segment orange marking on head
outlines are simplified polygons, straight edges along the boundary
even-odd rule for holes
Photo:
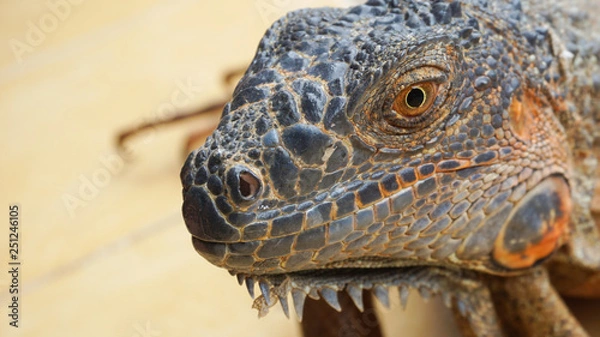
[[[520,269],[533,266],[536,262],[548,256],[559,246],[561,238],[565,232],[568,221],[555,223],[554,226],[546,226],[547,231],[539,242],[535,243],[529,243],[524,251],[513,253],[507,250],[502,246],[497,245],[494,251],[494,259],[505,267],[512,269]]]
[[[572,206],[569,188],[562,178],[549,178],[532,190],[517,206],[509,220],[509,224],[504,227],[496,239],[492,256],[497,263],[509,269],[521,269],[531,267],[537,262],[547,257],[555,251],[564,241],[565,236],[568,235],[568,227]],[[528,217],[526,212],[540,212],[538,217]],[[546,205],[540,205],[542,201],[549,201]],[[506,240],[507,235],[511,235],[511,240]],[[523,234],[523,236],[515,235],[516,233]],[[537,219],[542,221],[536,223]],[[523,218],[513,218],[523,216]],[[531,230],[537,228],[535,232]]]
[[[542,101],[530,90],[525,90],[522,101],[515,97],[514,97],[508,110],[509,114],[510,127],[516,136],[525,141],[530,141],[532,133],[534,133],[537,128],[536,120],[542,106]]]

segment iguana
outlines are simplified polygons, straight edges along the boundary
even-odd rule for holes
[[[275,22],[261,40],[253,60],[224,109],[219,126],[202,147],[190,154],[180,174],[183,187],[183,215],[197,252],[212,263],[229,271],[254,294],[256,284],[262,293],[253,302],[262,316],[279,301],[287,315],[290,296],[299,317],[319,319],[304,310],[305,298],[321,298],[342,314],[364,309],[363,294],[367,289],[386,304],[389,288],[397,287],[404,302],[410,286],[425,296],[438,293],[454,312],[464,336],[587,336],[558,295],[600,297],[600,236],[593,212],[600,111],[599,4],[574,2],[457,0],[453,1],[370,0],[366,4],[346,9],[332,8],[298,10]],[[364,331],[348,330],[320,333],[324,336],[373,336]],[[328,321],[312,323],[324,328]]]

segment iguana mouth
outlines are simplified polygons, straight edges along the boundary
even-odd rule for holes
[[[301,321],[306,297],[317,300],[322,299],[338,312],[342,310],[338,298],[338,293],[346,292],[360,311],[364,311],[363,294],[365,290],[372,292],[382,305],[389,308],[390,302],[390,290],[397,289],[402,307],[405,308],[408,300],[410,289],[417,290],[421,297],[426,300],[436,295],[440,295],[445,305],[449,308],[453,306],[458,307],[460,312],[463,316],[476,309],[477,304],[472,302],[468,293],[459,291],[448,291],[448,289],[459,289],[453,285],[459,278],[462,283],[477,279],[477,274],[473,272],[447,269],[428,266],[411,266],[395,268],[352,268],[312,270],[281,274],[263,275],[231,274],[236,276],[240,285],[245,285],[250,295],[254,300],[252,307],[258,310],[259,317],[263,317],[269,313],[270,308],[274,306],[279,302],[285,315],[289,317],[289,303],[288,298],[291,296],[294,309],[299,320]],[[255,290],[258,286],[260,295],[256,296]]]

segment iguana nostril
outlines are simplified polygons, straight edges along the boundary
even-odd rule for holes
[[[253,199],[257,194],[261,186],[259,181],[254,175],[249,172],[241,172],[239,175],[239,191],[242,197],[246,199]]]
[[[256,201],[262,189],[262,183],[260,178],[248,168],[243,166],[235,166],[227,172],[226,184],[232,201],[236,204],[241,206],[244,205],[248,205]]]

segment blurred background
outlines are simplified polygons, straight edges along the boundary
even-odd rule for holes
[[[282,14],[299,7],[350,6],[357,0],[228,0],[224,1],[160,0],[102,1],[80,0],[22,0],[0,2],[0,93],[2,205],[20,204],[20,313],[18,330],[8,325],[9,282],[8,227],[0,231],[0,298],[0,336],[120,336],[124,337],[225,336],[300,336],[295,319],[286,319],[279,307],[260,321],[245,290],[228,273],[209,264],[194,252],[180,214],[181,196],[178,174],[183,160],[183,145],[189,133],[213,128],[215,117],[207,116],[188,123],[147,132],[130,142],[130,161],[114,148],[116,136],[123,129],[201,107],[227,97],[223,74],[247,66],[265,29]],[[394,295],[391,310],[381,309],[387,336],[457,336],[451,316],[436,299],[425,303],[414,293],[405,312]],[[582,300],[575,307],[590,329],[600,331],[597,306]]]

